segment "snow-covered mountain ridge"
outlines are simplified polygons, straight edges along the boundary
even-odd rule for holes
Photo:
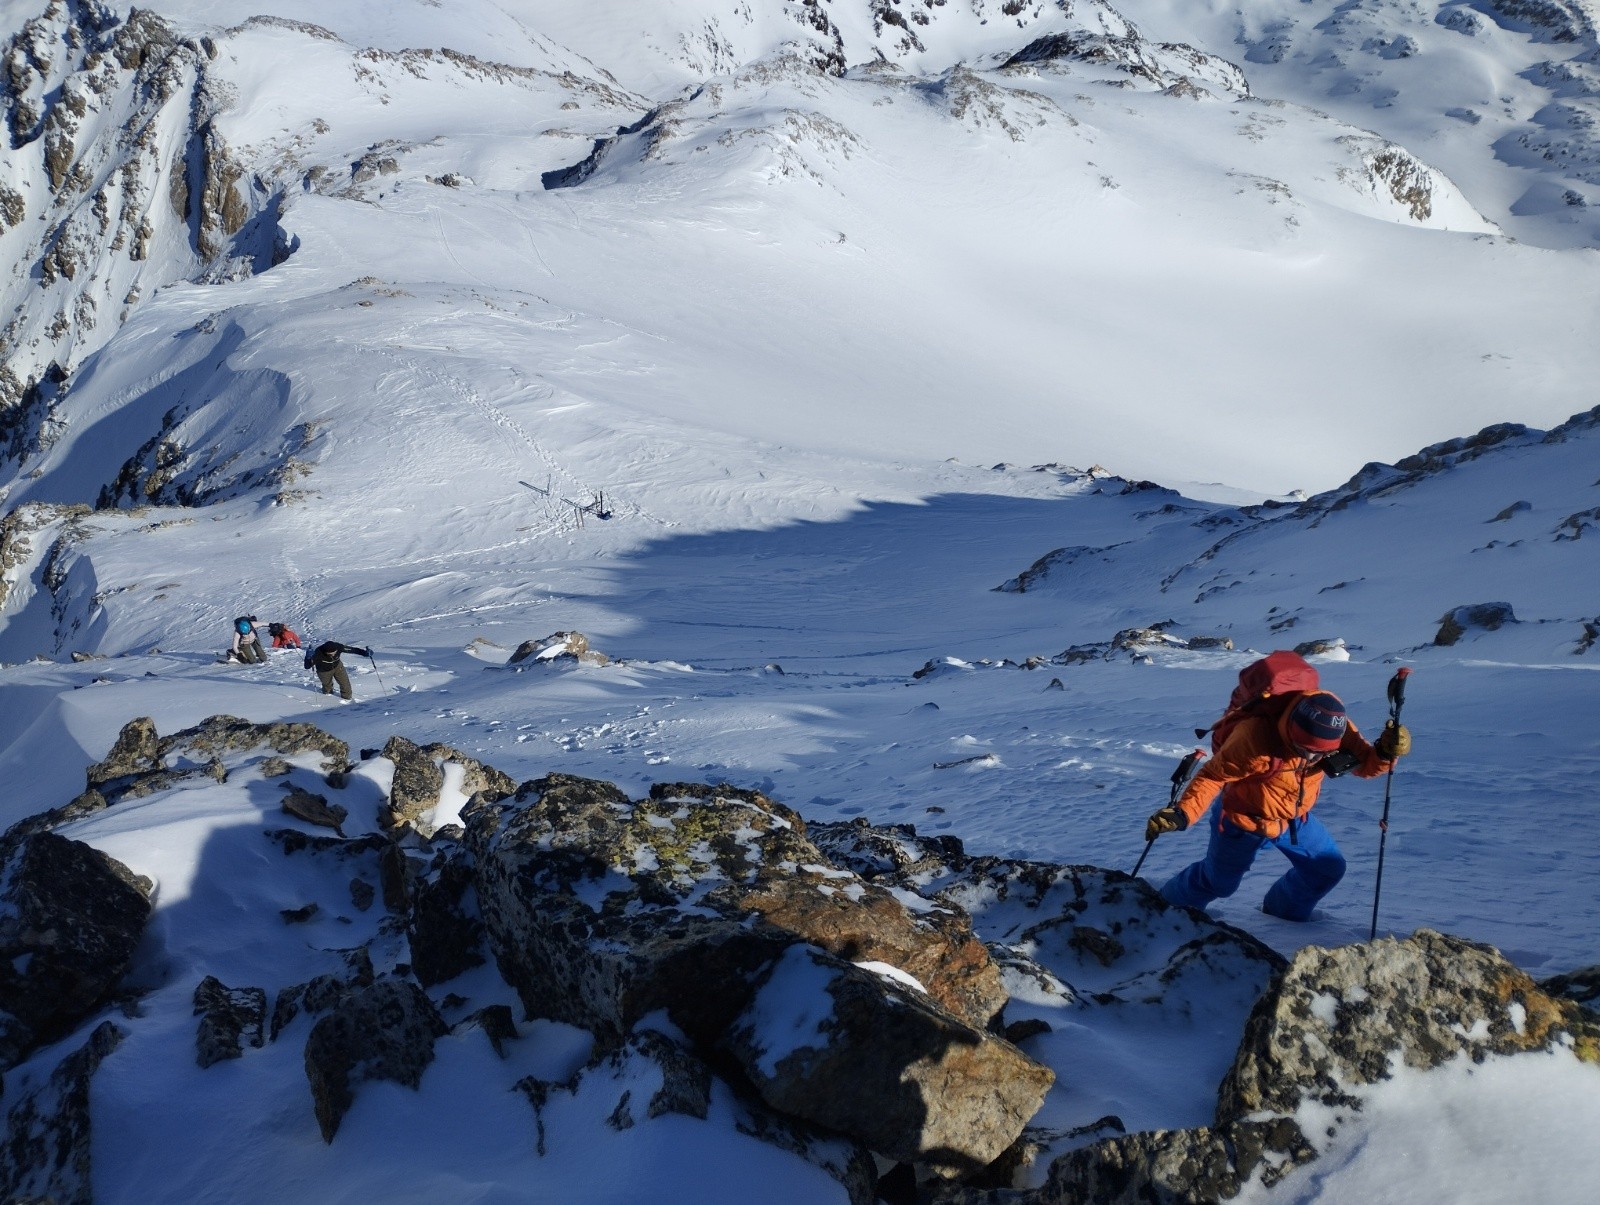
[[[1599,406],[1545,433],[1512,423],[1430,447],[1393,465],[1367,465],[1344,486],[1299,503],[1214,512],[1191,520],[1181,535],[1170,523],[1152,536],[1168,544],[1163,554],[1142,543],[1052,552],[1001,589],[1054,590],[1071,598],[1159,598],[1179,631],[1232,634],[1239,624],[1252,645],[1277,637],[1297,644],[1336,637],[1371,653],[1412,655],[1438,639],[1442,624],[1457,608],[1492,603],[1506,608],[1495,624],[1514,623],[1523,634],[1523,655],[1542,660],[1588,652],[1600,619],[1594,612],[1595,553],[1578,542],[1600,522],[1594,465],[1600,462]],[[1182,560],[1155,584],[1120,576]],[[1169,513],[1180,518],[1190,506],[1172,505]],[[1401,628],[1377,622],[1404,617]]]
[[[9,223],[3,245],[13,266],[5,353],[13,448],[39,448],[65,414],[60,387],[141,303],[175,282],[224,280],[269,266],[311,235],[315,197],[343,201],[329,215],[378,206],[411,248],[437,242],[443,214],[459,212],[473,230],[512,218],[541,257],[464,269],[449,240],[428,274],[474,290],[516,288],[503,272],[548,277],[554,232],[582,205],[588,230],[668,241],[725,281],[756,271],[783,279],[778,289],[698,300],[694,338],[734,320],[774,326],[758,342],[783,345],[818,317],[816,280],[829,279],[879,316],[880,364],[860,383],[794,353],[730,376],[697,406],[664,381],[645,392],[680,421],[725,412],[738,395],[778,395],[751,432],[792,443],[800,430],[770,417],[837,397],[824,429],[896,386],[928,393],[947,430],[976,394],[998,392],[1000,410],[980,438],[994,456],[1016,460],[1025,440],[1107,446],[1114,432],[1092,399],[1111,396],[1132,415],[1156,415],[1158,397],[1181,390],[1215,414],[1267,424],[1274,440],[1306,429],[1306,417],[1262,404],[1267,381],[1303,381],[1308,411],[1333,402],[1440,437],[1499,418],[1500,358],[1586,367],[1552,301],[1577,296],[1582,264],[1538,259],[1501,244],[1456,246],[1438,263],[1411,237],[1402,274],[1379,233],[1355,280],[1329,277],[1313,312],[1280,290],[1346,240],[1323,223],[1343,213],[1478,232],[1493,230],[1445,179],[1394,144],[1307,112],[1248,97],[1237,66],[1141,34],[1108,8],[1040,5],[1002,20],[983,5],[934,7],[927,27],[846,20],[868,6],[828,6],[849,69],[806,55],[820,33],[791,17],[806,5],[745,9],[744,36],[716,33],[718,74],[663,97],[617,89],[611,72],[544,38],[525,40],[509,69],[442,51],[362,50],[308,24],[250,19],[187,33],[149,14],[130,24],[62,2],[18,34],[9,53],[12,209],[44,221]],[[550,300],[684,342],[690,330],[661,321],[679,300],[636,264],[615,263],[605,292],[651,303],[636,315],[573,293]],[[779,197],[784,211],[804,220],[781,263],[750,262],[727,216]],[[1230,336],[1195,315],[1253,310],[1263,294],[1283,304],[1260,314],[1264,347],[1282,347],[1251,366],[1217,353]],[[1150,365],[1106,355],[1098,314],[1136,313],[1154,341],[1183,351]],[[546,201],[536,182],[587,161],[574,148],[644,120],[638,133],[608,141],[610,166]],[[1225,426],[1190,452],[1213,461],[1211,479],[1263,475],[1261,456],[1234,445]],[[721,197],[695,231],[630,223],[665,206]],[[1458,313],[1456,271],[1491,286],[1508,304],[1495,315]],[[1451,393],[1469,422],[1430,432],[1409,397]],[[370,277],[404,290],[427,254],[380,274],[371,254],[356,253],[368,268],[325,287]],[[945,156],[980,155],[987,168],[953,175],[905,153],[916,143]],[[917,247],[932,243],[961,272],[906,276]],[[501,144],[535,160],[507,177],[473,162]],[[1392,338],[1423,320],[1455,336],[1420,357],[1414,340]],[[1050,381],[1032,348],[1051,345],[1076,369],[1070,382]],[[1330,317],[1370,358],[1356,367],[1322,336]],[[1121,470],[1179,481],[1191,475],[1171,456]],[[1536,386],[1525,401],[1551,422],[1573,409]],[[879,452],[907,433],[874,423],[864,434]],[[665,61],[696,66],[687,36]],[[1331,454],[1370,458],[1342,433]],[[963,233],[972,212],[992,212],[998,222]],[[1128,154],[1152,137],[1164,163]],[[844,324],[814,333],[833,342],[853,337]],[[927,454],[960,454],[949,436]],[[1394,444],[1391,460],[1427,440]],[[328,234],[353,250],[359,234]]]
[[[1176,5],[1169,0],[1133,0],[1121,6],[1130,17],[1241,63],[1260,91],[1327,110],[1399,142],[1467,188],[1475,204],[1515,237],[1550,247],[1594,246],[1596,240],[1600,150],[1594,133],[1600,112],[1600,51],[1593,0],[1466,0],[1421,4],[1210,0]]]

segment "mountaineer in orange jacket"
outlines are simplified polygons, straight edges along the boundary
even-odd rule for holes
[[[299,635],[283,623],[272,622],[267,625],[273,649],[286,648],[298,649],[302,647]]]
[[[1317,903],[1341,880],[1347,863],[1330,834],[1312,812],[1324,778],[1349,771],[1362,778],[1379,777],[1411,749],[1406,728],[1388,723],[1375,743],[1370,745],[1348,719],[1342,702],[1332,693],[1317,691],[1292,696],[1278,715],[1250,715],[1240,720],[1208,763],[1195,776],[1177,802],[1153,814],[1146,825],[1147,841],[1169,831],[1186,829],[1208,811],[1209,844],[1205,857],[1172,877],[1161,889],[1169,902],[1199,908],[1235,892],[1258,852],[1270,844],[1290,859],[1290,868],[1268,889],[1261,910],[1293,922],[1309,920]]]

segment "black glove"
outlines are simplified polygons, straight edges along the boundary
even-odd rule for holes
[[[1375,743],[1374,748],[1379,758],[1385,761],[1394,761],[1410,752],[1412,744],[1409,732],[1403,725],[1397,725],[1391,720],[1386,725]]]
[[[372,654],[370,647],[366,648],[351,650],[360,655],[366,657],[371,658]]]
[[[1175,807],[1168,806],[1149,816],[1145,832],[1146,842],[1153,841],[1159,836],[1167,832],[1185,830],[1188,826],[1188,822],[1183,813]]]

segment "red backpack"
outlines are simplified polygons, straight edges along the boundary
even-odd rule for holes
[[[1287,706],[1292,695],[1318,690],[1320,685],[1317,670],[1294,651],[1278,650],[1246,666],[1240,671],[1238,684],[1232,692],[1225,713],[1208,729],[1195,729],[1197,738],[1211,732],[1213,753],[1217,752],[1240,721],[1251,716],[1278,717]]]

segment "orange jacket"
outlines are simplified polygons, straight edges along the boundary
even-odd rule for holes
[[[1296,753],[1284,733],[1290,705],[1277,718],[1248,717],[1240,721],[1214,756],[1196,774],[1176,804],[1190,825],[1195,824],[1221,793],[1223,815],[1237,827],[1269,838],[1281,835],[1292,821],[1303,820],[1316,802],[1324,775],[1317,768],[1317,763]],[[1373,778],[1387,772],[1394,762],[1382,759],[1351,722],[1342,738],[1341,749],[1361,759],[1351,772],[1358,777]]]

